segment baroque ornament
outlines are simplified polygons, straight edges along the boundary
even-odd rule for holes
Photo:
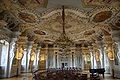
[[[112,16],[112,12],[110,11],[105,11],[101,12],[95,15],[93,19],[94,22],[102,22],[106,20]]]

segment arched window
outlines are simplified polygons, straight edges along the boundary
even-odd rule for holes
[[[8,42],[4,40],[0,40],[0,66],[7,66],[8,55],[9,43]]]

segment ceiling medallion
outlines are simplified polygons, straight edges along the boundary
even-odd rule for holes
[[[73,45],[74,45],[74,42],[71,40],[70,39],[66,34],[65,29],[65,17],[64,6],[61,8],[63,8],[62,15],[62,19],[63,23],[62,24],[63,28],[63,32],[61,34],[58,39],[56,39],[54,43],[60,47],[61,48],[65,50],[66,48],[66,50]]]
[[[37,21],[36,17],[32,14],[23,12],[19,12],[21,13],[18,13],[19,18],[28,23],[33,23],[37,22]]]
[[[112,11],[103,11],[101,12],[96,14],[93,19],[94,22],[102,22],[108,19],[112,16]]]

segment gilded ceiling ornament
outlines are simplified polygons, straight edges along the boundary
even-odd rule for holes
[[[115,29],[120,29],[120,13],[119,11],[113,19],[111,19],[110,24],[111,28],[114,30]]]
[[[36,49],[38,45],[39,44],[35,43],[32,45],[32,50],[35,52]]]
[[[9,42],[10,42],[10,39],[12,35],[12,31],[9,31],[7,28],[0,26],[0,38],[1,40],[5,40]]]
[[[39,30],[35,30],[34,33],[40,35],[46,35],[45,31]]]
[[[29,30],[33,31],[33,30],[35,26],[31,24],[23,23],[19,25],[19,27],[20,31],[24,33],[25,31]],[[34,27],[33,28],[33,26],[34,26]]]
[[[119,29],[120,27],[120,19],[118,19],[118,20],[115,24]]]
[[[18,39],[17,43],[20,44],[25,44],[27,41],[28,37],[20,35],[18,38]]]
[[[106,20],[112,16],[112,12],[110,11],[105,11],[98,13],[93,17],[93,21],[96,22],[102,22]]]
[[[35,23],[37,21],[34,15],[28,13],[22,12],[18,14],[19,18],[25,21],[26,22],[31,23]]]
[[[42,43],[40,38],[37,38],[34,42],[39,45]]]
[[[113,42],[112,37],[111,35],[104,35],[103,38],[105,42],[105,43],[110,44],[114,43]]]
[[[28,41],[34,41],[36,39],[35,35],[27,35],[28,39]]]
[[[42,42],[47,43],[53,43],[53,41],[52,40],[48,40],[46,39]]]
[[[5,40],[9,42],[10,42],[10,37],[7,36],[7,35],[0,33],[0,40]]]
[[[89,52],[89,51],[88,47],[81,47],[83,55],[84,54],[90,53]]]
[[[88,7],[89,8],[98,6],[109,5],[113,2],[115,1],[111,0],[81,0],[83,4],[84,7]]]
[[[27,8],[41,8],[39,7],[43,8],[41,7],[45,8],[47,6],[48,0],[18,0],[18,2],[19,2],[21,6],[23,6]]]
[[[81,36],[77,34],[79,34],[86,29],[87,31],[88,27],[90,27],[90,25],[86,27],[85,28],[85,24],[88,22],[85,22],[85,19],[80,19],[82,20],[77,19],[76,21],[76,18],[72,18],[74,17],[70,15],[66,15],[67,23],[65,20],[66,25],[65,23],[66,32],[71,36],[74,36],[72,35],[79,37],[77,36]],[[47,20],[44,21],[40,27],[40,29],[44,30],[48,33],[46,34],[50,34],[47,36],[51,35],[55,35],[53,36],[57,38],[56,34],[57,35],[60,35],[61,30],[59,29],[63,27],[59,27],[62,26],[61,21],[61,19],[57,17],[61,17],[60,16],[59,14],[58,16],[54,16],[57,18],[52,19],[52,18],[46,21]],[[74,40],[74,37],[73,38]]]
[[[0,20],[0,27],[3,26],[7,26],[8,23],[3,20]]]
[[[76,8],[72,8],[66,7],[66,16],[69,15],[74,17],[75,18],[80,19],[78,18],[82,19],[80,18],[84,19],[88,18],[87,15],[87,13],[83,10]],[[57,7],[59,8],[54,8],[47,10],[46,11],[42,13],[41,17],[44,19],[50,18],[51,16],[56,15],[61,16],[62,13],[61,12],[62,8],[61,10],[61,7]]]
[[[18,27],[14,27],[14,28],[12,26],[18,21],[16,20],[20,21],[20,31],[23,33],[27,30],[29,29],[30,30],[28,34],[24,33],[29,36],[29,35],[34,35],[39,37],[37,37],[40,41],[44,41],[47,42],[47,40],[51,40],[52,41],[56,40],[59,34],[60,36],[61,29],[60,31],[62,24],[61,26],[61,21],[60,17],[62,13],[61,12],[62,9],[59,7],[46,10],[45,11],[45,12],[40,13],[32,9],[27,9],[31,7],[32,8],[38,5],[32,7],[31,5],[33,5],[37,3],[38,4],[39,2],[40,1],[40,5],[43,2],[44,5],[44,1],[42,0],[43,1],[38,0],[30,0],[26,1],[22,0],[18,0],[18,2],[24,6],[24,9],[23,7],[17,10],[14,10],[13,12],[15,15],[16,19],[14,19],[11,17],[4,18],[7,20],[14,21],[12,22],[8,22],[11,23],[8,25],[10,25],[9,29],[14,29],[18,29]],[[68,37],[72,36],[72,40],[76,41],[83,40],[88,40],[88,41],[92,39],[97,40],[96,38],[103,34],[102,33],[102,29],[104,32],[104,30],[110,33],[110,32],[109,28],[105,27],[103,27],[105,22],[105,24],[109,23],[114,16],[115,18],[115,14],[117,10],[113,7],[103,6],[101,7],[97,7],[92,10],[88,12],[86,12],[82,10],[76,8],[66,7],[66,17],[64,18],[68,19],[64,22],[66,23],[65,27],[67,35],[69,35]],[[116,21],[115,26],[118,25],[119,27],[119,21],[120,20]],[[99,33],[100,30],[100,35],[97,35],[97,37],[91,36]],[[89,0],[87,1],[94,2],[94,1],[97,2],[94,0]],[[38,30],[42,30],[44,32],[42,32]],[[101,25],[102,24],[102,26],[99,26],[97,24]],[[102,1],[104,2],[106,2],[106,0]],[[30,36],[29,40],[32,37]],[[43,36],[44,34],[44,38],[43,40]],[[103,18],[100,17],[103,16]],[[8,15],[10,14],[5,14]],[[98,2],[98,4],[100,0],[99,1]],[[29,5],[27,4],[31,4]],[[99,23],[100,21],[101,23]],[[12,28],[10,28],[11,26]],[[39,34],[40,36],[38,36]]]
[[[89,30],[91,31],[86,31],[85,30],[84,35],[91,35],[95,33],[95,31],[93,30]]]
[[[95,22],[96,23],[101,22],[101,24],[103,23],[107,24],[105,23],[109,23],[112,18],[114,18],[114,15],[115,17],[117,12],[118,14],[118,10],[114,7],[108,6],[100,6],[102,7],[97,7],[94,9],[88,12],[90,19],[91,22]],[[104,18],[101,18],[102,17]]]

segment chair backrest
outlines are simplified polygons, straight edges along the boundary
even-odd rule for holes
[[[97,73],[102,74],[105,72],[105,69],[103,68],[99,69],[96,69]]]
[[[90,73],[96,73],[97,72],[96,69],[89,69]]]

